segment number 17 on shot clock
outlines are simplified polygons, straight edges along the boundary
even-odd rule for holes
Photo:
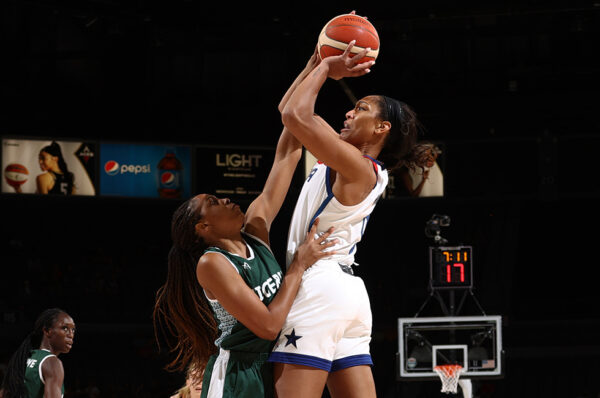
[[[471,246],[436,246],[429,248],[430,276],[430,288],[434,290],[437,289],[469,289],[473,287],[472,276],[473,255]]]

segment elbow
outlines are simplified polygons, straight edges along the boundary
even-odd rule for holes
[[[278,336],[281,330],[281,325],[278,326],[274,325],[262,325],[262,327],[258,330],[254,331],[254,332],[258,337],[262,339],[271,341],[275,340]]]
[[[283,125],[287,128],[292,135],[301,142],[304,137],[305,132],[306,128],[306,120],[302,118],[302,115],[292,110],[287,110],[287,108],[282,114],[282,121]]]
[[[281,115],[282,123],[291,131],[293,131],[293,127],[296,126],[299,121],[299,117],[298,116],[294,110],[290,110],[289,107],[285,107],[281,113]]]
[[[270,331],[264,335],[263,339],[270,341],[272,341],[276,340],[279,334],[280,330],[276,330],[278,331]]]

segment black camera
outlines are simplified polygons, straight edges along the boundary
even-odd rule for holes
[[[441,227],[445,227],[449,226],[451,221],[449,216],[445,215],[433,214],[431,218],[426,222],[425,231],[425,235],[430,238],[434,239],[435,244],[439,245],[448,243],[446,242],[448,241],[441,236]]]

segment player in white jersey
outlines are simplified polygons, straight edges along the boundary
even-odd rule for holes
[[[284,125],[319,161],[308,177],[300,194],[289,231],[288,258],[292,255],[317,216],[321,225],[335,226],[334,234],[339,243],[332,247],[336,254],[320,260],[304,273],[301,286],[270,358],[275,363],[274,372],[276,394],[281,397],[320,397],[326,384],[332,397],[375,397],[375,387],[370,367],[371,311],[368,297],[363,281],[351,273],[356,244],[360,241],[368,219],[387,182],[387,173],[382,164],[388,168],[403,165],[421,165],[421,161],[413,157],[413,149],[417,146],[418,122],[413,111],[405,104],[384,96],[368,96],[358,101],[354,109],[347,113],[343,128],[339,134],[313,111],[317,96],[327,77],[336,79],[363,75],[369,72],[373,62],[358,64],[354,61],[362,58],[366,51],[350,56],[351,43],[343,55],[326,58],[312,65],[318,55],[313,55],[307,66],[289,89],[280,106]],[[325,232],[317,228],[318,233]]]

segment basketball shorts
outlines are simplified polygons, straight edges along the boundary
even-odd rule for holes
[[[274,398],[272,370],[272,364],[267,361],[269,353],[256,353],[233,351],[220,349],[219,353],[210,357],[204,374],[201,398]]]
[[[337,262],[323,260],[306,270],[298,293],[268,361],[308,366],[332,372],[354,366],[371,365],[370,346],[372,326],[372,316],[369,299],[364,282],[359,278],[343,271]]]

